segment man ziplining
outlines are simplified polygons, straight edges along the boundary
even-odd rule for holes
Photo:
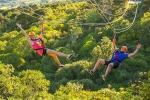
[[[64,65],[60,63],[60,62],[57,56],[65,57],[71,59],[73,55],[74,54],[66,54],[59,52],[57,52],[57,51],[46,48],[45,47],[43,39],[42,41],[43,33],[43,29],[42,27],[42,31],[39,37],[40,38],[35,38],[35,33],[33,32],[29,32],[28,36],[27,34],[22,27],[21,24],[16,23],[17,26],[19,27],[26,38],[29,44],[33,49],[37,51],[37,53],[41,56],[46,55],[46,54],[52,57],[53,57],[54,61],[57,63],[60,68],[63,67],[64,67]]]
[[[89,74],[90,73],[92,75],[93,75],[95,71],[99,68],[100,65],[106,65],[107,67],[105,74],[106,75],[102,75],[102,79],[105,81],[107,76],[108,76],[112,68],[116,69],[117,68],[118,68],[122,61],[126,59],[127,58],[132,57],[137,54],[138,50],[141,48],[141,44],[139,43],[136,47],[135,51],[132,53],[127,54],[126,51],[127,53],[128,49],[127,46],[122,46],[120,51],[117,50],[116,43],[116,36],[114,36],[113,43],[114,51],[112,55],[112,58],[109,60],[101,59],[97,61],[93,69],[91,70],[87,70]]]

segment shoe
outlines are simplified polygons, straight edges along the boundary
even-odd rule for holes
[[[105,75],[102,75],[102,76],[103,81],[107,80],[106,79]]]
[[[65,65],[59,65],[59,68],[65,68]]]
[[[95,73],[91,70],[87,70],[88,73],[92,75]]]
[[[70,60],[73,56],[73,54],[70,54],[68,57]]]

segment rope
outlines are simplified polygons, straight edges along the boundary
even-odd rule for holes
[[[42,20],[41,27],[41,31],[43,35],[44,33],[44,18],[42,14],[41,22]]]
[[[104,13],[100,14],[101,16],[104,19],[104,21],[110,23],[107,17],[104,15]],[[115,33],[115,31],[113,27],[111,24],[109,24],[112,31]],[[96,5],[98,5],[97,2],[94,0],[95,3],[96,3]],[[98,6],[99,9],[102,12],[102,10],[100,9],[100,7]],[[99,12],[100,13],[100,12]],[[103,15],[102,15],[103,14]]]
[[[98,10],[99,9],[96,9],[98,13],[103,19],[106,23],[106,21],[105,18],[104,18]],[[90,0],[91,4],[93,2]]]
[[[129,3],[125,10],[120,13],[121,14],[115,14],[117,15],[106,12],[102,11],[104,13],[110,16],[121,16],[125,14],[128,9]],[[97,6],[99,6],[99,9],[100,7],[97,3]]]
[[[126,31],[131,28],[133,24],[135,21],[136,16],[137,14],[138,4],[137,2],[136,12],[133,20],[130,26],[120,29],[114,29],[114,31],[119,30],[123,30],[119,32],[115,32],[117,33],[120,33]],[[107,20],[108,22],[110,21],[106,18],[105,14],[104,16]],[[97,5],[98,5],[95,0],[94,0]],[[101,8],[100,11],[102,12]],[[128,5],[129,7],[129,4]],[[128,8],[128,7],[127,6],[127,8]],[[122,17],[123,17],[123,16],[122,15]],[[110,25],[111,25],[111,24],[110,23]]]
[[[118,62],[118,56],[116,52],[117,52],[116,49],[116,33],[114,33],[113,43],[114,49],[114,53],[116,61]]]
[[[125,9],[123,14],[121,15],[123,16],[121,16],[117,19],[111,22],[99,23],[79,23],[77,24],[84,25],[97,25],[95,26],[104,25],[109,25],[114,23],[121,19],[125,14],[127,11],[129,7],[129,4],[128,4],[126,9]],[[100,7],[99,10],[94,6],[94,7],[98,12],[100,15],[101,15],[99,11],[100,10]],[[90,1],[93,6],[94,4],[92,2],[91,0]],[[96,1],[94,0],[96,4],[97,5],[98,5]],[[103,12],[102,9],[101,12]]]
[[[119,30],[123,30],[119,32],[115,32],[118,33],[125,32],[126,31],[132,27],[135,21],[137,13],[138,5],[137,3],[136,12],[134,18],[130,26],[120,29],[114,29],[115,31]]]
[[[107,17],[104,15],[104,12],[102,11],[95,0],[94,1],[97,7],[98,7],[99,9],[96,8],[95,6],[94,7],[98,11],[99,14],[103,19],[105,21],[105,23],[82,23],[82,24],[80,23],[81,25],[97,25],[98,26],[98,25],[110,25],[112,30],[113,30],[114,33],[121,33],[121,32],[124,32],[131,28],[134,23],[136,18],[136,15],[137,15],[138,3],[136,9],[135,15],[133,20],[132,22],[131,25],[128,26],[124,28],[121,28],[121,29],[115,29],[115,28],[113,28],[113,27],[111,24],[115,23],[117,21],[120,20],[125,14],[126,13],[129,7],[129,2],[126,9],[124,10],[124,13],[122,14],[123,15],[118,18],[117,20],[114,20],[115,21],[109,22],[109,20],[107,19]],[[93,5],[95,4],[90,0],[90,2]],[[100,10],[100,12],[99,11]],[[102,12],[100,13],[100,12]],[[103,13],[101,14],[101,13]],[[103,14],[103,15],[102,15]],[[107,20],[107,21],[106,20]],[[108,22],[107,22],[108,21]],[[117,32],[116,32],[117,31]]]

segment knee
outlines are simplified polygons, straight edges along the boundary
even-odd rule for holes
[[[50,54],[48,55],[54,58],[57,56],[54,54]]]
[[[97,61],[99,64],[104,64],[104,60],[101,60],[101,59]]]
[[[113,68],[114,65],[111,63],[107,66],[110,68]]]

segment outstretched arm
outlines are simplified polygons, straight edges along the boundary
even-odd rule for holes
[[[16,23],[17,26],[19,27],[26,38],[28,42],[32,47],[33,43],[29,38],[29,37],[22,27],[21,24]]]
[[[39,37],[39,38],[43,38],[44,30],[44,21],[42,17],[41,28],[41,33]]]
[[[134,52],[129,54],[128,53],[128,57],[131,57],[137,54],[138,50],[141,48],[141,44],[138,44]]]
[[[41,30],[41,34],[40,34],[39,38],[43,38],[44,31],[44,27],[42,22],[41,28],[42,26]]]
[[[117,49],[116,44],[116,36],[115,35],[113,39],[113,43],[114,53]]]

